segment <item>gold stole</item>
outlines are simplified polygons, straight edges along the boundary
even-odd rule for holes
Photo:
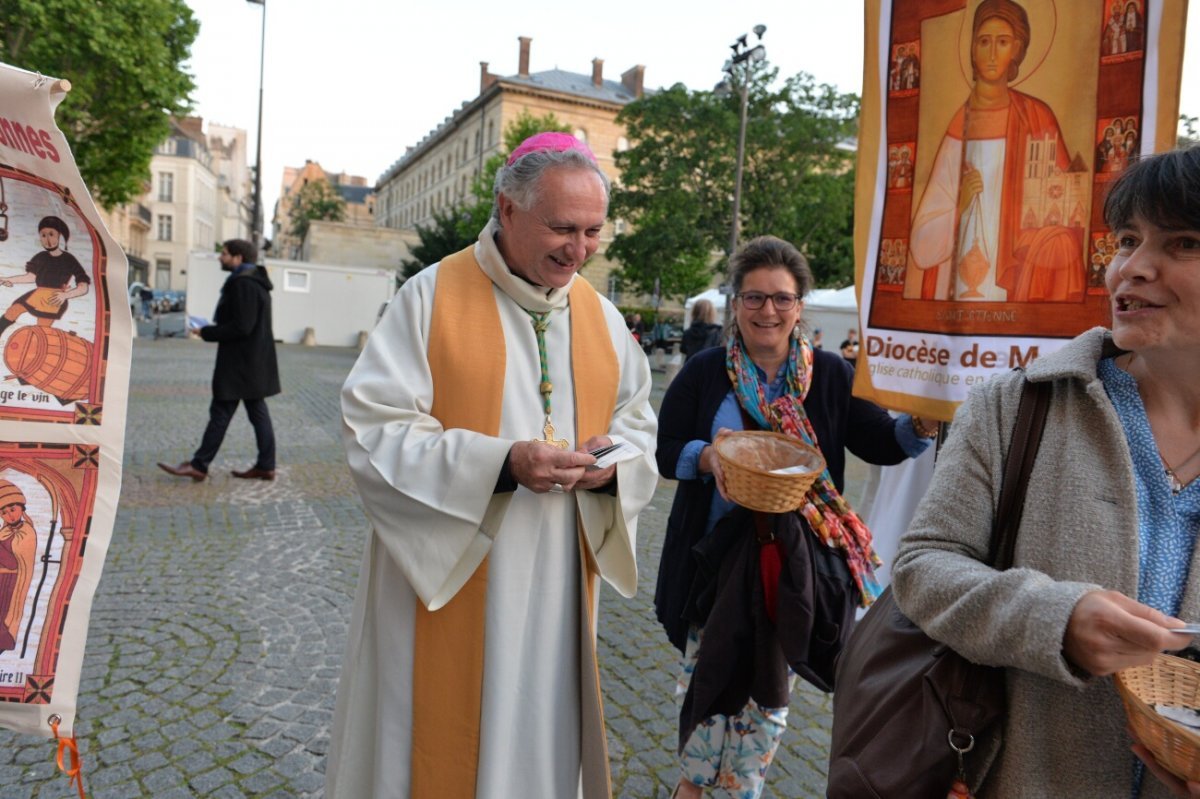
[[[442,609],[431,612],[418,603],[415,623],[413,680],[411,799],[469,799],[475,796],[479,749],[488,563],[486,558],[463,587]],[[473,245],[443,260],[438,268],[429,335],[428,356],[434,390],[432,414],[447,429],[462,428],[493,436],[499,435],[506,360],[505,338],[491,281],[476,262]],[[575,394],[577,443],[607,432],[617,398],[619,367],[599,298],[589,283],[577,278],[570,289],[571,357]],[[600,724],[600,742],[604,739],[594,647],[595,576],[599,574],[580,522],[578,531],[587,620],[584,664],[592,664],[591,674],[583,673],[584,720]],[[605,785],[609,781],[606,749],[601,765],[584,750],[585,781],[602,765]]]

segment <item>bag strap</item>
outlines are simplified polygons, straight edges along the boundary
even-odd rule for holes
[[[1030,474],[1039,448],[1049,406],[1052,385],[1051,381],[1035,382],[1024,379],[1010,447],[1006,458],[1000,496],[993,525],[991,562],[997,570],[1005,570],[1011,567],[1014,555],[1016,539]]]

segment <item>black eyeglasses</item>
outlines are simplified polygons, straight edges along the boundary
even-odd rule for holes
[[[758,310],[763,307],[767,299],[770,299],[776,311],[788,311],[794,307],[801,296],[793,293],[781,292],[769,295],[763,292],[741,292],[736,295],[747,310]]]

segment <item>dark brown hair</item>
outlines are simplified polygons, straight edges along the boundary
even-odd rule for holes
[[[1112,184],[1104,203],[1104,217],[1107,225],[1114,231],[1126,226],[1136,217],[1163,229],[1200,231],[1200,145],[1143,157],[1129,165]]]
[[[241,256],[243,264],[256,264],[257,260],[257,249],[254,244],[249,241],[240,239],[231,239],[223,242],[223,248],[232,256]]]
[[[788,242],[773,236],[760,236],[746,243],[731,257],[729,266],[732,286],[735,294],[740,291],[744,279],[747,274],[761,268],[785,268],[793,277],[797,285],[796,293],[802,297],[808,293],[812,286],[813,278],[806,259],[795,246]]]

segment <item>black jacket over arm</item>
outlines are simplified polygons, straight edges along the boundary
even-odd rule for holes
[[[854,371],[838,354],[814,350],[813,381],[804,405],[833,481],[840,493],[844,487],[845,449],[867,462],[882,465],[896,464],[908,457],[895,440],[895,421],[882,407],[850,395]],[[693,440],[710,441],[713,418],[732,386],[725,368],[725,349],[717,348],[704,351],[687,361],[666,392],[660,411],[656,458],[661,475],[676,480],[676,467],[683,447]],[[703,537],[715,485],[711,479],[680,480],[669,517],[659,568],[655,597],[656,613],[671,641],[681,652],[685,649],[688,623],[683,614],[695,572],[691,549]]]

